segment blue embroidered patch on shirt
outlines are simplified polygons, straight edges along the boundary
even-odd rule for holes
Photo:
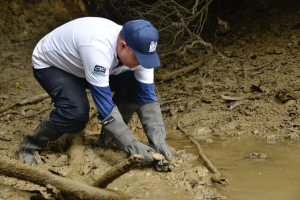
[[[101,76],[105,76],[106,68],[98,65],[97,64],[94,68],[94,72],[93,70],[92,74],[97,77]]]
[[[98,65],[97,64],[94,68],[94,71],[104,73],[106,72],[106,68]]]

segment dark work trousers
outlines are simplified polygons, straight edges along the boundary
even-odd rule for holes
[[[50,112],[50,119],[54,127],[59,131],[65,133],[77,133],[83,130],[89,119],[89,113],[90,107],[86,91],[89,87],[89,85],[85,78],[80,78],[67,72],[55,67],[48,67],[50,68],[38,69],[33,69],[34,76],[43,88],[51,97],[55,107],[56,108]],[[137,102],[136,81],[132,71],[128,71],[118,75],[113,75],[109,77],[109,81],[111,90],[119,93],[127,99],[132,101]]]

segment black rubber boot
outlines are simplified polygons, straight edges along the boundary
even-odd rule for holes
[[[126,125],[128,124],[138,105],[137,103],[130,101],[125,98],[121,95],[116,92],[112,98],[115,104],[118,108]],[[103,129],[102,128],[97,144],[97,146],[104,147],[112,147],[113,145],[113,141],[111,137],[103,131]]]
[[[54,141],[56,140],[64,134],[56,129],[52,124],[50,120],[50,115],[49,115],[39,124],[34,132],[27,135],[23,142],[20,145],[18,150],[18,154],[19,158],[21,158],[25,161],[31,163],[36,160],[35,159],[34,152],[36,151],[40,151],[46,148],[47,146],[48,141]]]

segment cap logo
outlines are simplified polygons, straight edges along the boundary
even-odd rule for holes
[[[152,41],[150,44],[149,52],[154,52],[156,50],[157,44],[157,40],[156,42]]]

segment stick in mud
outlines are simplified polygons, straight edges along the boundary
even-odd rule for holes
[[[226,186],[230,183],[226,180],[227,179],[221,178],[221,174],[213,165],[203,152],[199,143],[190,135],[182,128],[180,126],[180,118],[179,118],[177,126],[189,139],[191,141],[195,144],[198,150],[199,156],[201,157],[205,164],[208,168],[208,169],[214,173],[211,178],[213,182],[221,184],[224,186]]]
[[[55,188],[64,199],[81,200],[83,199],[88,200],[96,200],[100,199],[107,200],[119,200],[134,199],[119,192],[115,192],[111,190],[103,189],[98,188],[87,185],[74,180],[69,179],[58,176],[46,171],[26,165],[21,164],[0,158],[0,174],[10,177],[13,177],[22,180],[28,181],[35,184],[46,187],[51,188]]]
[[[98,179],[92,184],[95,187],[106,188],[108,185],[109,184],[122,175],[130,170],[134,165],[139,163],[144,159],[142,155],[136,154],[131,156],[130,157],[119,164],[115,166],[107,171]]]
[[[201,60],[196,63],[185,67],[178,70],[172,71],[174,72],[167,73],[163,75],[159,76],[155,76],[155,79],[164,80],[169,80],[181,75],[185,74],[198,68],[204,65],[205,64],[205,60],[203,60],[205,59]]]

